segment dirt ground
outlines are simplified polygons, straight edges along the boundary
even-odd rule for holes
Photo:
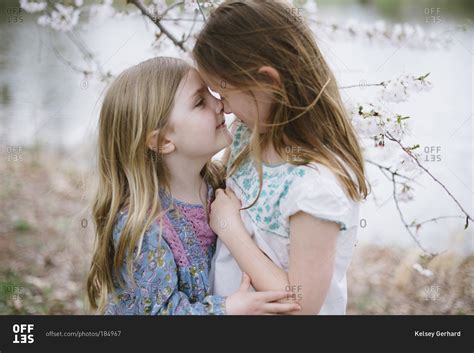
[[[86,314],[85,295],[85,280],[90,261],[93,237],[89,206],[91,187],[91,175],[82,172],[64,155],[30,150],[25,152],[21,161],[11,161],[5,157],[0,165],[0,314]],[[432,259],[423,258],[417,250],[410,251],[365,244],[358,244],[348,275],[349,301],[347,314],[474,314],[474,256],[464,257],[449,253],[443,253]],[[433,272],[431,277],[424,276],[412,267],[416,262]]]

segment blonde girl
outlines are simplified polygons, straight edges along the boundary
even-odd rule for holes
[[[220,95],[226,113],[233,113],[237,118],[232,128],[233,142],[226,153],[228,177],[226,190],[217,191],[211,214],[211,226],[219,237],[211,278],[215,294],[226,295],[238,288],[241,271],[248,273],[256,290],[287,290],[289,300],[301,304],[302,310],[298,314],[345,314],[347,299],[346,274],[354,249],[358,224],[359,202],[367,196],[363,158],[356,134],[343,105],[334,76],[323,57],[310,30],[292,6],[282,1],[226,1],[213,12],[198,37],[193,52],[197,67],[209,87]]]
[[[105,314],[198,315],[280,313],[294,310],[298,307],[272,303],[286,294],[274,292],[253,293],[248,291],[249,283],[248,277],[244,277],[241,287],[230,296],[211,295],[208,284],[210,263],[214,251],[216,238],[208,223],[208,206],[213,198],[213,190],[223,184],[219,167],[211,162],[211,157],[230,143],[231,138],[225,126],[222,103],[213,97],[197,72],[182,60],[171,58],[155,58],[132,67],[120,74],[108,90],[100,113],[98,154],[99,186],[93,207],[93,214],[96,226],[96,244],[87,284],[89,301],[92,307]]]

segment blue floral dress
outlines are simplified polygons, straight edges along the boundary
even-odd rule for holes
[[[216,236],[209,227],[206,209],[201,205],[191,204],[169,198],[164,192],[160,192],[160,197],[164,208],[168,208],[173,201],[174,207],[163,217],[161,239],[159,221],[154,222],[144,235],[141,248],[136,247],[134,255],[139,255],[133,262],[133,280],[128,276],[125,261],[120,269],[120,273],[125,282],[125,286],[120,286],[115,273],[114,276],[115,293],[110,295],[105,313],[109,315],[221,315],[225,314],[225,296],[210,295],[209,276],[211,260],[215,250]],[[125,211],[120,213],[113,232],[114,245],[116,248],[129,214]],[[209,202],[212,194],[213,189],[209,188]]]

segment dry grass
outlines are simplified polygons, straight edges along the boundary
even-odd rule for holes
[[[349,297],[348,314],[392,314],[419,315],[474,314],[474,256],[462,257],[453,253],[443,253],[431,259],[422,257],[418,250],[409,251],[371,245],[366,245],[357,249],[350,268],[348,281],[349,291]],[[413,268],[414,263],[418,263],[424,268],[432,271],[433,275],[428,277],[421,274]]]
[[[93,237],[86,194],[90,191],[89,182],[64,156],[32,150],[24,153],[25,161],[0,163],[0,198],[2,211],[0,215],[0,314],[85,314],[85,280],[91,256]],[[464,258],[446,253],[432,259],[422,259],[416,251],[410,252],[406,250],[383,248],[372,245],[364,245],[357,248],[349,273],[349,314],[474,314],[474,256]],[[416,262],[435,273],[432,277],[424,277],[412,268]]]
[[[84,313],[85,278],[90,261],[93,241],[92,229],[87,209],[88,203],[85,191],[85,182],[79,172],[70,172],[74,169],[63,156],[26,150],[24,155],[26,159],[21,162],[9,162],[0,164],[0,197],[2,201],[2,212],[0,218],[0,313],[63,314],[77,314]],[[81,221],[87,219],[88,223]]]

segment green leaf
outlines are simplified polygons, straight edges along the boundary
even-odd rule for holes
[[[431,74],[429,73],[426,74],[421,76],[416,79],[418,80],[423,80],[429,76]]]

